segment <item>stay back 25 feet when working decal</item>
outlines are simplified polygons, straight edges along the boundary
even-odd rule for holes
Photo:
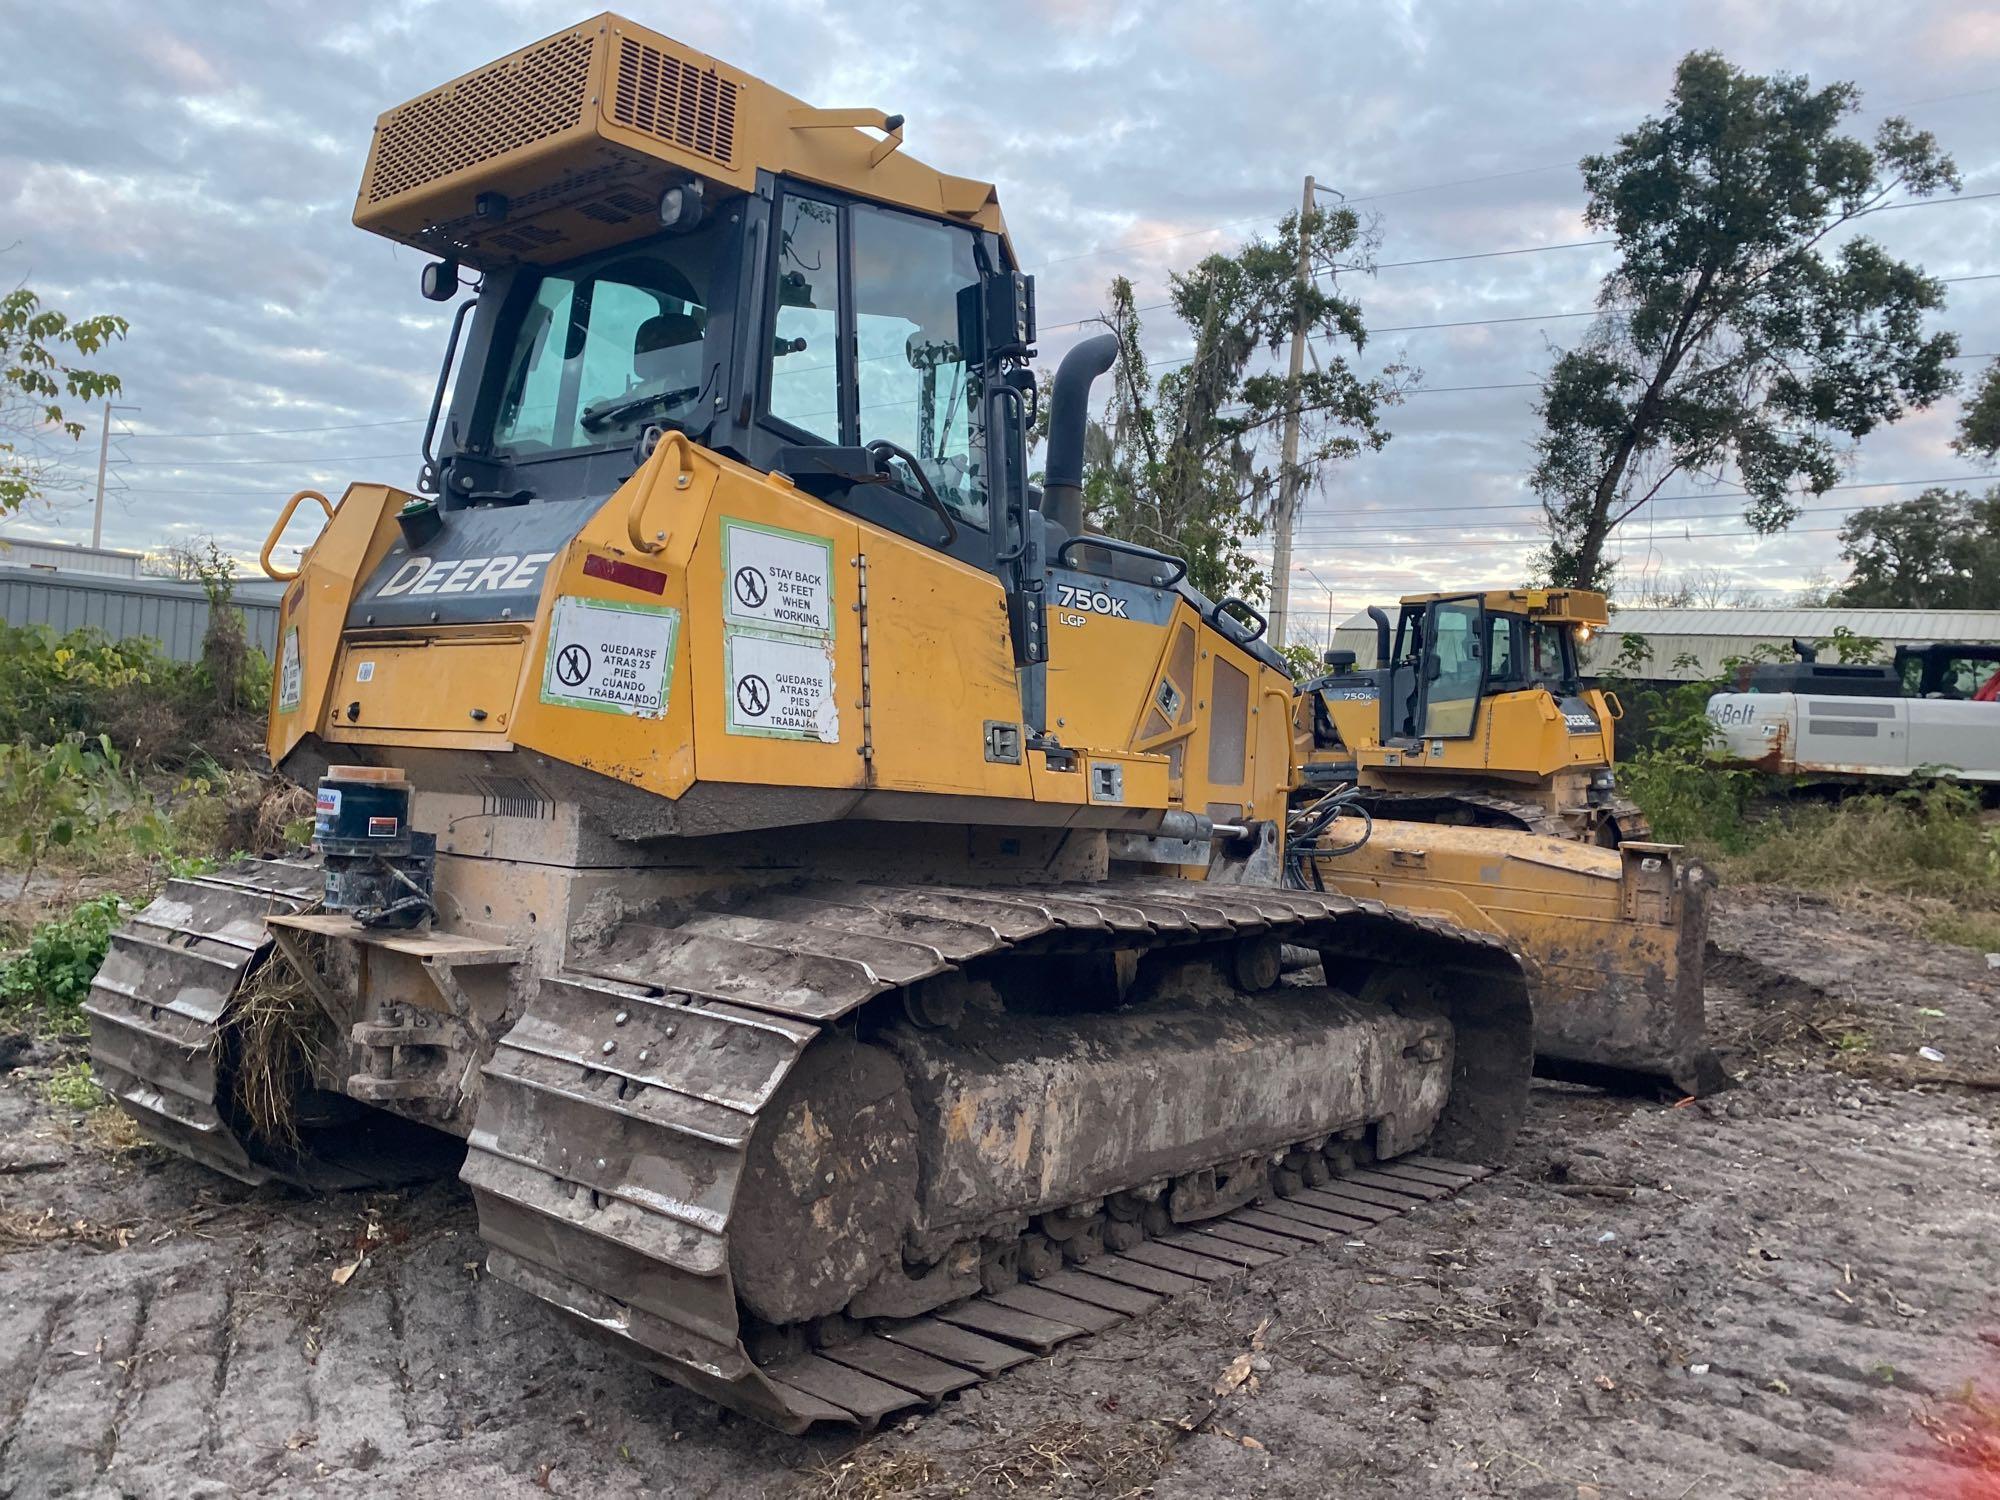
[[[722,523],[725,676],[727,691],[725,728],[732,734],[834,743],[840,738],[835,668],[835,620],[832,585],[833,545],[831,539],[727,518]]]

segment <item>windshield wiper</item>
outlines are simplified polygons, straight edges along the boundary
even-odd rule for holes
[[[589,432],[639,414],[677,406],[698,396],[702,388],[689,387],[671,391],[658,391],[627,398],[621,398],[586,409],[579,418],[580,425]]]

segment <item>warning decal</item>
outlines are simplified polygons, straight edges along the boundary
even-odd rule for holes
[[[564,597],[557,599],[550,631],[541,696],[543,703],[658,719],[667,709],[680,612],[672,607]]]
[[[834,634],[831,577],[833,546],[831,539],[727,519],[722,524],[725,620],[730,625],[748,625],[827,638]]]
[[[280,682],[278,708],[280,713],[296,711],[302,698],[302,662],[298,628],[295,626],[286,632],[281,657]]]
[[[724,649],[729,688],[727,729],[733,733],[834,743],[840,738],[831,643],[739,629],[729,631]]]

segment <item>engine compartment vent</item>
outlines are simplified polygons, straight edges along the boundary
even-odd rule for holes
[[[713,70],[703,70],[658,48],[626,37],[620,39],[608,116],[614,122],[726,165],[734,162],[738,86]]]
[[[377,138],[367,189],[367,202],[375,204],[576,127],[583,117],[594,44],[593,34],[577,30],[403,105],[387,119]],[[733,123],[734,88],[729,107]]]

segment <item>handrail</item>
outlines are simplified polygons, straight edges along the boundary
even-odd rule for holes
[[[1154,585],[1161,588],[1171,588],[1187,577],[1188,565],[1184,559],[1138,544],[1107,536],[1086,534],[1069,538],[1059,546],[1055,560],[1058,566],[1068,566],[1068,553],[1073,547],[1090,546],[1144,560],[1169,564],[1178,569],[1172,576]]]
[[[1256,627],[1246,635],[1239,638],[1241,643],[1253,642],[1263,637],[1268,629],[1268,621],[1263,614],[1245,601],[1235,596],[1227,596],[1211,604],[1207,617],[1209,623],[1220,631],[1222,619],[1231,618],[1231,623],[1243,629],[1249,622],[1235,619],[1225,615],[1226,610],[1234,609],[1250,616]],[[1223,635],[1233,635],[1230,631],[1222,630]]]
[[[662,530],[649,537],[643,534],[642,523],[656,483],[635,486],[627,515],[627,534],[632,546],[640,552],[652,554],[663,550],[666,544],[666,532]],[[670,428],[661,433],[652,461],[663,466],[670,461],[661,454],[671,448],[676,452],[672,462],[677,472],[674,486],[686,490],[692,481],[693,459],[692,443],[684,432]]]
[[[272,564],[272,554],[301,501],[310,498],[319,503],[328,522],[332,520],[335,508],[325,495],[315,490],[303,489],[292,496],[284,506],[274,526],[268,535],[259,557],[260,569],[272,580],[287,583],[296,579],[301,569],[283,571]]]

